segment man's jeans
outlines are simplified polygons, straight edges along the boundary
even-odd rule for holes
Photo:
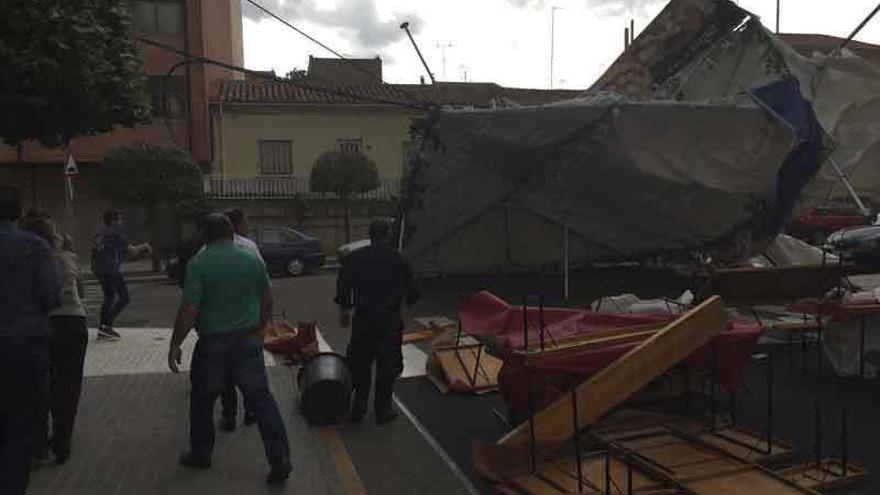
[[[126,283],[121,272],[116,271],[112,272],[98,272],[96,275],[100,283],[103,293],[104,299],[101,307],[100,322],[101,326],[108,326],[112,327],[116,318],[129,302],[129,295]]]
[[[243,395],[246,408],[256,418],[269,464],[273,466],[290,462],[290,453],[285,427],[276,403],[270,391],[265,369],[262,340],[249,332],[232,332],[234,333],[199,338],[194,351],[190,376],[192,387],[190,409],[190,438],[192,455],[199,460],[210,460],[214,444],[214,404],[227,382],[227,377],[231,375],[235,383]]]

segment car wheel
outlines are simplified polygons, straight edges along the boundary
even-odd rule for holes
[[[285,270],[288,275],[296,277],[302,275],[305,271],[306,267],[304,262],[301,260],[296,258],[292,258],[286,262],[285,266]]]

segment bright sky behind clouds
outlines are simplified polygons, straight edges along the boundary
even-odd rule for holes
[[[550,42],[551,8],[555,6],[555,45],[553,87],[586,89],[623,50],[624,30],[634,18],[637,35],[666,4],[667,0],[255,0],[265,7],[346,56],[359,57],[382,56],[385,82],[416,83],[425,72],[404,32],[397,27],[402,21],[409,21],[419,47],[438,80],[493,82],[512,87],[548,88],[550,82]],[[281,76],[293,67],[306,69],[309,55],[328,57],[332,55],[277,21],[259,13],[247,0],[242,0],[245,67],[263,70],[273,69]],[[876,5],[876,0],[781,0],[781,31],[847,36]],[[775,27],[776,0],[738,0],[739,5],[759,16],[771,31]],[[880,17],[879,13],[855,39],[880,45]]]

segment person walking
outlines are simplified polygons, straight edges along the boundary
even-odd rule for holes
[[[0,388],[3,392],[0,396],[0,486],[4,495],[19,495],[26,492],[41,415],[45,403],[50,362],[50,327],[48,313],[59,304],[61,288],[51,251],[45,241],[32,234],[18,230],[14,223],[22,212],[17,190],[6,186],[0,186],[0,285]]]
[[[233,244],[238,247],[248,252],[265,264],[258,247],[246,234],[249,228],[247,217],[241,209],[233,208],[224,212],[231,223],[233,230]],[[234,431],[237,424],[238,400],[238,392],[234,383],[234,378],[231,374],[227,379],[227,383],[220,396],[221,404],[221,427],[227,431]],[[249,425],[256,421],[252,413],[245,407],[244,424]]]
[[[420,293],[414,281],[411,265],[388,242],[389,228],[386,222],[373,222],[368,229],[371,245],[352,252],[343,262],[337,277],[337,291],[335,301],[340,306],[340,322],[343,327],[352,326],[350,341],[347,354],[354,388],[354,399],[350,416],[350,422],[358,422],[366,415],[372,379],[372,368],[375,360],[376,368],[374,408],[376,424],[383,424],[393,420],[398,416],[392,404],[394,382],[403,370],[403,361],[401,348],[403,324],[400,314],[401,303],[411,306],[420,298]],[[354,311],[353,323],[350,315],[352,307]]]
[[[271,317],[273,304],[269,279],[265,266],[256,258],[234,245],[231,223],[225,215],[209,214],[202,218],[203,236],[207,245],[205,250],[194,257],[188,264],[182,299],[174,327],[168,355],[168,367],[177,374],[182,357],[181,344],[191,329],[195,326],[198,338],[191,362],[190,429],[190,450],[181,454],[179,461],[182,466],[198,469],[210,469],[214,442],[213,408],[230,375],[243,394],[246,407],[253,413],[259,428],[270,470],[266,480],[271,484],[282,484],[291,472],[290,454],[286,430],[276,403],[269,388],[263,354],[263,329]]]
[[[60,277],[61,287],[60,305],[49,313],[52,330],[50,353],[51,360],[50,375],[50,394],[39,425],[36,457],[39,461],[45,458],[51,448],[57,464],[65,464],[71,455],[71,441],[81,392],[84,361],[88,338],[85,309],[81,300],[83,288],[78,259],[72,248],[72,240],[61,238],[51,220],[45,217],[25,218],[19,228],[39,236],[54,250],[53,257]],[[51,414],[51,440],[48,427]]]
[[[112,209],[105,212],[103,216],[104,226],[97,237],[92,263],[92,268],[101,285],[104,297],[101,309],[98,339],[118,340],[121,336],[113,327],[115,320],[129,302],[129,294],[125,280],[120,270],[120,266],[126,255],[147,255],[153,252],[149,244],[132,245],[128,240],[122,229],[123,217],[119,210]]]

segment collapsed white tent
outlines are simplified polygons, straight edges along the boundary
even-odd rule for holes
[[[803,193],[805,203],[817,203],[832,198],[840,199],[849,196],[839,172],[845,174],[859,195],[880,204],[880,102],[880,70],[846,49],[833,58],[816,53],[808,59],[762,26],[758,18],[727,0],[673,0],[652,22],[594,85],[589,92],[611,91],[639,99],[672,99],[680,101],[717,101],[725,99],[742,103],[748,102],[747,90],[790,76],[797,78],[804,98],[811,102],[821,125],[829,138],[825,140],[827,162]]]
[[[792,131],[757,107],[666,102],[634,102],[588,99],[543,106],[501,110],[444,112],[432,123],[423,152],[408,177],[404,249],[418,271],[450,273],[480,273],[511,269],[536,270],[563,260],[566,250],[573,261],[628,259],[662,254],[701,252],[732,261],[756,249],[754,245],[769,242],[776,233],[768,231],[775,197],[777,172],[793,145]]]
[[[748,97],[741,100],[721,97],[703,102],[651,99],[659,84],[701,62],[701,55],[738,30],[750,14],[725,0],[674,0],[597,83],[597,88],[629,94],[629,98],[597,92],[586,98],[542,106],[473,111],[442,111],[425,120],[421,133],[423,148],[406,175],[401,244],[417,271],[452,274],[518,270],[533,271],[554,265],[655,258],[690,260],[697,256],[728,264],[758,253],[774,239],[802,187],[816,172],[821,135],[811,108],[805,103],[794,80],[781,73],[762,82],[788,82],[767,95],[782,106],[758,108]],[[812,153],[798,155],[806,141],[812,144]]]

